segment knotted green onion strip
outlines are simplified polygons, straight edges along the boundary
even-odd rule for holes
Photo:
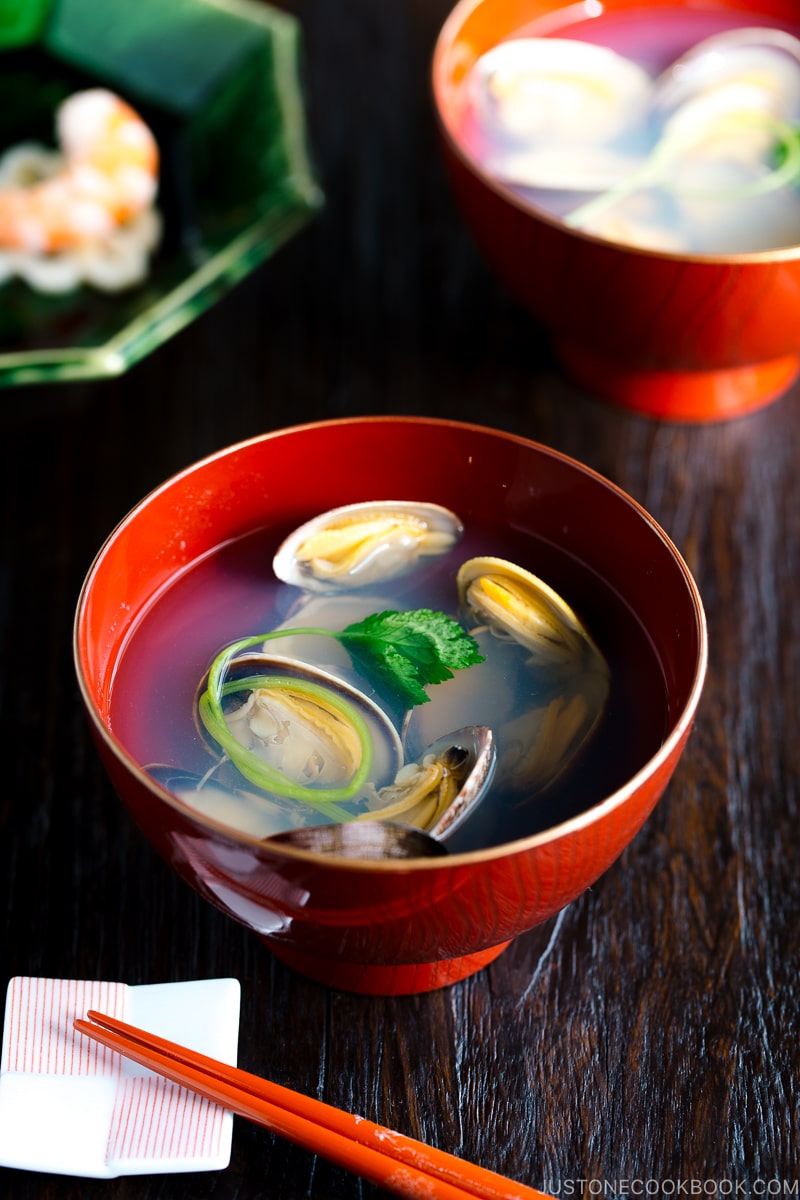
[[[564,223],[574,229],[584,226],[597,215],[639,190],[657,185],[677,194],[711,199],[717,197],[736,201],[771,192],[797,179],[800,174],[800,135],[789,123],[766,113],[739,113],[730,115],[724,124],[734,130],[753,125],[768,129],[775,136],[775,168],[759,178],[735,188],[713,189],[681,188],[669,180],[666,169],[685,151],[690,148],[709,133],[709,127],[701,125],[693,132],[668,135],[661,139],[639,169],[613,187],[593,197],[564,216]]]
[[[322,628],[286,628],[238,640],[218,654],[210,668],[207,686],[198,702],[199,716],[208,733],[215,739],[246,778],[264,790],[304,802],[340,820],[354,819],[352,814],[334,808],[336,804],[357,798],[369,778],[374,749],[367,725],[358,710],[337,692],[313,683],[280,677],[253,676],[246,679],[226,680],[226,675],[238,654],[273,638],[310,634],[331,637],[346,648],[363,673],[396,705],[413,706],[427,701],[425,687],[452,678],[454,672],[484,660],[475,641],[452,617],[425,608],[399,612],[390,610],[372,615],[337,632]],[[315,788],[299,784],[267,764],[241,744],[231,733],[223,711],[223,699],[233,693],[276,685],[280,686],[292,686],[309,696],[323,700],[352,723],[360,743],[362,760],[348,785],[340,788]]]
[[[326,633],[319,629],[293,630],[241,639],[217,655],[209,672],[208,683],[198,702],[199,717],[210,735],[224,750],[243,776],[258,787],[270,793],[305,802],[322,813],[340,821],[353,819],[353,814],[336,806],[357,797],[367,781],[372,767],[374,749],[371,736],[365,720],[353,705],[334,691],[314,683],[288,676],[256,675],[227,681],[225,676],[233,660],[243,651],[261,643],[273,636],[306,633]],[[223,712],[223,698],[239,692],[255,690],[263,687],[292,688],[329,705],[352,724],[360,743],[362,761],[347,786],[331,788],[315,788],[297,783],[276,768],[272,767],[242,745],[231,732]]]

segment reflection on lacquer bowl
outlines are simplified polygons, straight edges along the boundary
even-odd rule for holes
[[[409,993],[449,984],[490,962],[509,941],[572,902],[615,861],[645,821],[671,778],[691,729],[706,670],[706,630],[701,600],[689,571],[667,536],[631,498],[583,465],[530,441],[478,426],[424,418],[388,417],[324,422],[276,431],[217,453],[166,482],[133,509],[106,541],[87,576],[76,613],[74,662],[96,744],[117,791],[154,847],[202,896],[255,931],[278,958],[317,981],[367,993]],[[327,821],[324,806],[308,811],[304,799],[265,796],[249,777],[232,782],[233,767],[198,716],[197,697],[207,694],[209,665],[226,645],[253,636],[242,674],[264,673],[260,642],[266,632],[281,632],[269,670],[286,673],[285,658],[306,659],[311,642],[325,642],[324,662],[334,676],[354,666],[329,635],[285,633],[287,627],[340,629],[386,610],[442,612],[476,640],[484,660],[454,669],[451,680],[426,685],[429,701],[414,706],[409,720],[375,681],[360,684],[405,732],[430,724],[423,743],[456,728],[482,724],[496,731],[496,767],[484,799],[447,842],[443,857],[346,861],[268,840],[279,829]],[[401,577],[330,594],[275,579],[272,556],[290,532],[313,516],[356,501],[425,501],[457,515],[457,528]],[[458,571],[484,555],[532,572],[561,598],[541,627],[533,623],[521,644],[490,621],[478,619],[456,587]],[[224,711],[240,716],[250,696]],[[522,701],[506,690],[522,678]],[[489,594],[492,579],[472,570]],[[442,715],[449,694],[457,711]],[[527,771],[511,784],[518,763]]]
[[[433,62],[433,89],[443,148],[458,203],[485,258],[508,289],[550,333],[565,369],[589,391],[653,417],[690,421],[720,420],[751,412],[785,393],[800,369],[800,191],[797,186],[796,128],[800,114],[800,19],[791,0],[606,0],[461,0],[440,31]],[[557,72],[561,60],[554,51],[509,51],[507,44],[525,38],[585,43],[578,60],[566,59],[556,91],[539,91],[542,70]],[[674,86],[673,65],[693,47],[722,35],[726,93],[710,96],[712,71],[719,71],[719,44]],[[596,71],[581,97],[569,92],[567,103],[579,105],[569,129],[543,134],[544,109],[561,103],[580,72]],[[609,119],[646,112],[648,120],[623,131],[599,119],[610,93]],[[656,184],[629,165],[648,158],[657,139],[661,147]],[[738,109],[758,73],[766,83],[744,115]],[[750,144],[763,159],[750,165],[736,160]],[[756,26],[755,46],[727,45]],[[607,50],[623,57],[626,69],[603,61]],[[696,221],[689,236],[675,233],[678,221]],[[632,178],[636,170],[642,183],[635,189],[618,181]],[[606,197],[588,211],[585,206],[595,193]],[[727,173],[711,179],[709,161]]]

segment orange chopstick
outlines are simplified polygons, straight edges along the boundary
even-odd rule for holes
[[[551,1200],[545,1194],[394,1131],[204,1055],[91,1009],[87,1014],[90,1020],[75,1019],[76,1030],[187,1088],[358,1175],[398,1195],[417,1198],[422,1195],[444,1200]]]

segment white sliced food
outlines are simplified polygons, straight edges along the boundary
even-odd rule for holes
[[[500,43],[477,59],[471,78],[471,97],[477,117],[497,136],[519,141],[560,138],[582,144],[612,141],[634,125],[648,106],[653,81],[643,67],[605,47],[567,38],[517,38]]]

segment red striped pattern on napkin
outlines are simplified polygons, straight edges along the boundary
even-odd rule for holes
[[[109,1169],[153,1169],[178,1160],[202,1160],[222,1155],[224,1138],[229,1136],[226,1110],[194,1093],[123,1059],[119,1054],[74,1031],[73,1021],[92,1009],[126,1020],[127,984],[27,977],[15,977],[9,983],[0,1070],[4,1072],[46,1075],[109,1077],[111,1087],[116,1080],[105,1160]]]
[[[117,1091],[106,1160],[120,1165],[142,1159],[155,1162],[174,1159],[215,1157],[221,1153],[224,1109],[170,1081],[150,1076],[125,1080]]]
[[[90,1007],[124,1019],[126,984],[103,982],[17,977],[11,981],[8,994],[1,1070],[36,1074],[113,1075],[119,1070],[119,1056],[79,1034],[72,1028],[75,1017],[83,1017]]]

